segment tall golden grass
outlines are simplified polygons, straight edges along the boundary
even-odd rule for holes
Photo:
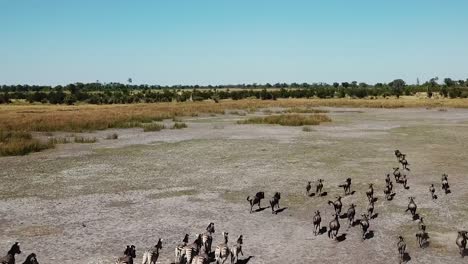
[[[4,156],[23,155],[33,152],[41,151],[42,150],[53,147],[53,143],[49,142],[48,143],[44,143],[32,137],[31,133],[25,132],[3,131],[0,130],[0,156]]]
[[[318,125],[323,122],[329,122],[332,120],[328,116],[321,114],[306,115],[292,114],[288,114],[284,115],[275,115],[263,117],[255,117],[249,118],[245,120],[238,121],[239,124],[276,124],[284,126],[295,126],[314,125]]]
[[[113,105],[85,105],[71,106],[39,105],[8,105],[0,106],[0,130],[9,131],[64,131],[77,132],[99,130],[110,128],[135,127],[141,124],[179,116],[194,116],[199,113],[216,114],[222,114],[227,110],[233,109],[250,111],[254,109],[272,107],[300,107],[304,108],[324,106],[337,107],[360,107],[383,108],[418,107],[468,108],[468,99],[404,99],[287,99],[272,101],[265,101],[252,99],[235,101],[223,101],[219,103],[209,102],[194,102],[172,103]]]

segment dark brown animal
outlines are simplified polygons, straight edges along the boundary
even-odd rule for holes
[[[20,254],[21,254],[20,245],[20,243],[19,242],[15,242],[7,253],[7,255],[1,258],[0,259],[0,264],[15,264],[15,255]]]
[[[249,201],[251,207],[250,209],[250,213],[252,213],[253,206],[257,204],[258,204],[259,209],[261,209],[261,204],[260,204],[262,199],[264,199],[264,192],[257,192],[254,197],[250,197],[250,196],[247,197],[247,201]]]

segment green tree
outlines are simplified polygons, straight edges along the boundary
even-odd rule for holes
[[[406,83],[401,79],[396,79],[390,83],[390,88],[391,86],[393,95],[397,96],[398,99],[402,93],[403,92],[406,85]]]

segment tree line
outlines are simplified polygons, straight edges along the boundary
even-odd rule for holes
[[[413,95],[419,92],[426,92],[428,97],[432,97],[433,93],[439,93],[442,97],[453,98],[468,98],[468,80],[454,80],[446,77],[440,85],[437,76],[422,84],[408,85],[401,79],[397,79],[389,83],[377,83],[372,85],[361,82],[335,82],[331,84],[323,83],[302,83],[250,84],[206,86],[192,85],[177,85],[171,86],[149,85],[139,85],[115,83],[102,84],[98,82],[92,83],[76,83],[63,86],[11,85],[0,85],[0,103],[10,103],[16,100],[24,100],[31,103],[72,104],[79,102],[94,104],[114,104],[166,102],[191,100],[196,101],[211,99],[217,101],[224,99],[231,99],[236,100],[248,98],[253,98],[267,100],[274,100],[278,98],[343,98],[348,97],[355,98],[399,96],[404,95]]]

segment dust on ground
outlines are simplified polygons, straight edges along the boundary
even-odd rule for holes
[[[230,114],[184,118],[189,128],[146,133],[139,129],[106,130],[82,135],[96,137],[100,140],[94,144],[63,144],[54,149],[25,156],[0,158],[0,249],[6,252],[14,241],[22,242],[22,259],[31,252],[36,252],[41,263],[113,263],[129,243],[137,246],[137,262],[145,249],[155,244],[160,237],[165,239],[158,263],[172,263],[174,256],[174,248],[187,232],[194,240],[194,234],[202,232],[211,221],[215,223],[214,245],[221,243],[221,232],[228,231],[232,245],[240,234],[244,235],[244,259],[251,256],[247,263],[398,263],[396,244],[399,234],[406,238],[411,263],[467,263],[460,258],[455,242],[457,230],[468,229],[468,110],[458,109],[368,109],[326,108],[334,122],[312,127],[312,132],[303,132],[301,127],[287,127],[267,125],[238,125],[235,121],[249,117]],[[367,202],[365,192],[369,183],[374,183],[378,199],[376,206],[377,218],[370,221],[373,238],[362,241],[360,226],[348,228],[345,219],[341,220],[340,234],[346,234],[341,242],[329,239],[326,234],[314,236],[312,229],[313,211],[321,210],[323,225],[328,226],[333,210],[326,202],[343,193],[338,187],[347,177],[352,177],[355,194],[343,198],[343,211],[352,203],[357,204],[357,215],[364,213]],[[396,148],[407,154],[411,170],[408,174],[409,191],[396,184],[395,200],[385,201],[383,191],[385,174],[398,165],[393,153]],[[269,208],[250,214],[246,197],[258,191],[266,191],[265,207],[275,191],[283,193],[280,205],[285,210],[274,216]],[[417,223],[405,211],[409,196],[415,196],[419,214],[424,217],[430,237],[429,247],[420,250],[416,241]],[[324,178],[325,197],[305,197],[306,181],[314,181]],[[440,183],[441,173],[448,173],[452,194],[442,194]],[[435,184],[439,199],[432,201],[428,189],[431,183]],[[106,140],[106,134],[119,134],[118,140]]]

